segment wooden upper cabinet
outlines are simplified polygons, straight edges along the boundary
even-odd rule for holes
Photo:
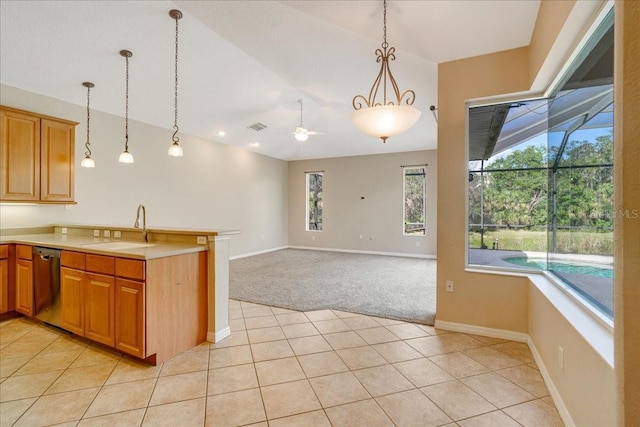
[[[15,201],[38,201],[40,196],[40,118],[31,114],[10,110],[0,109],[2,129],[0,142],[2,155],[0,181],[1,179],[0,200]]]
[[[73,201],[74,189],[74,153],[75,125],[65,122],[54,121],[47,119],[41,119],[40,165],[41,180],[40,195],[40,201]]]
[[[1,120],[1,128],[0,193],[0,201],[56,203],[72,203],[74,195],[74,165],[75,127],[77,123],[2,106],[0,110]]]

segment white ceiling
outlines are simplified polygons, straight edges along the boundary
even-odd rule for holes
[[[416,93],[415,106],[424,112],[416,125],[404,134],[383,142],[360,134],[349,120],[354,95],[367,95],[379,69],[374,52],[382,41],[382,1],[243,1],[5,1],[0,2],[0,83],[81,105],[86,104],[86,91],[81,82],[93,81],[91,108],[124,117],[124,59],[117,53],[123,48],[134,52],[130,62],[130,118],[166,128],[168,147],[173,123],[173,90],[175,21],[167,15],[170,9],[179,8],[185,16],[179,21],[179,123],[181,132],[241,147],[286,160],[397,152],[436,148],[436,122],[428,106],[437,104],[437,63],[529,45],[540,0],[388,1],[388,42],[397,48],[397,59],[390,64],[401,91],[412,88]],[[300,120],[298,99],[304,99],[304,127],[322,134],[311,136],[304,144],[296,141],[291,133]],[[257,121],[269,126],[259,133],[246,128]],[[135,134],[130,135],[131,148],[135,151]],[[216,135],[221,128],[227,132],[223,138]],[[192,155],[184,144],[185,155]]]

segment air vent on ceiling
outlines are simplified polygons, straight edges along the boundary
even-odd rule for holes
[[[265,124],[258,122],[255,123],[247,127],[255,131],[260,131],[268,127]]]

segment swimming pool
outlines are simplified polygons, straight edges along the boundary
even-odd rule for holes
[[[524,267],[541,270],[547,270],[562,273],[581,274],[596,277],[609,278],[613,278],[613,268],[611,267],[591,265],[556,261],[548,262],[544,259],[537,258],[517,257],[507,257],[502,259],[512,264]]]

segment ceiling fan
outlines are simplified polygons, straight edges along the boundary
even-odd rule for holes
[[[303,101],[301,98],[296,101],[300,104],[300,125],[295,127],[293,134],[296,140],[300,142],[306,141],[310,135],[316,135],[320,133],[311,131],[303,127]]]

